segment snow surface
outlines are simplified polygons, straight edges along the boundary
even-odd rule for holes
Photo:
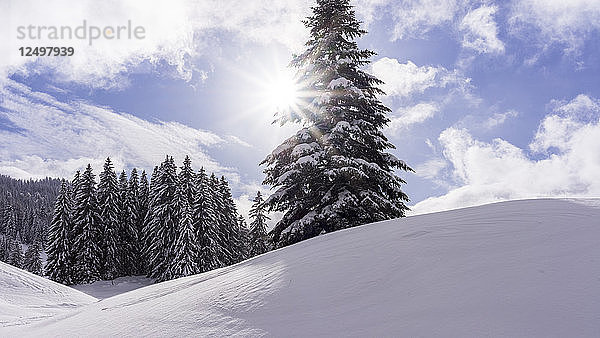
[[[78,307],[96,302],[97,299],[83,293],[4,263],[0,261],[0,337],[8,327],[28,324],[60,314],[68,312]]]
[[[153,284],[153,280],[144,276],[130,276],[128,277],[120,277],[113,280],[105,281],[99,281],[89,284],[74,285],[71,287],[98,299],[103,299],[127,292]]]
[[[47,320],[5,330],[0,335],[65,336],[181,336],[267,335],[272,336],[480,336],[569,337],[600,336],[600,200],[549,200],[512,201],[386,221],[328,234],[268,253],[227,268],[153,285],[112,297]]]

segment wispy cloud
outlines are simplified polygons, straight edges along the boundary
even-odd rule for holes
[[[401,63],[396,59],[384,57],[372,63],[371,68],[373,75],[385,82],[381,87],[388,96],[409,97],[416,94],[420,94],[430,88],[443,88],[450,84],[462,86],[468,84],[469,80],[461,76],[455,71],[450,71],[443,67],[425,66],[418,66],[409,60],[405,63]]]
[[[564,46],[564,51],[568,54],[578,54],[584,42],[590,38],[593,32],[600,30],[600,2],[596,0],[525,0],[521,1],[512,1],[509,20],[512,34],[539,44],[543,46],[548,46],[556,43]]]
[[[96,106],[80,101],[62,102],[47,94],[33,91],[18,82],[8,80],[0,91],[0,115],[14,126],[13,130],[0,130],[0,172],[18,177],[43,177],[47,176],[70,177],[74,171],[88,163],[92,163],[98,168],[106,156],[111,156],[118,167],[122,168],[135,166],[150,170],[163,159],[166,154],[173,155],[180,161],[185,155],[189,155],[194,159],[196,167],[203,166],[208,170],[237,176],[233,170],[222,165],[208,155],[206,150],[212,147],[229,143],[247,146],[231,137],[222,137],[211,132],[197,129],[175,122],[147,121],[125,113],[118,113],[108,108]]]
[[[439,107],[434,102],[425,102],[412,106],[398,109],[390,119],[391,120],[388,126],[387,131],[394,135],[404,129],[406,129],[413,125],[421,123],[431,118],[439,111]]]
[[[483,127],[487,129],[491,129],[501,125],[505,123],[508,119],[517,117],[520,114],[516,111],[513,110],[502,113],[496,112],[491,116],[486,119],[482,124]]]
[[[441,171],[448,166],[448,162],[441,158],[432,158],[423,163],[420,164],[415,167],[415,174],[420,177],[427,179],[433,179],[437,178]]]
[[[423,37],[432,29],[439,26],[452,23],[460,8],[463,1],[455,0],[419,0],[415,1],[402,1],[395,6],[394,12],[395,23],[392,36],[392,40],[402,39],[408,37]]]
[[[467,13],[462,20],[459,27],[464,34],[462,44],[466,48],[472,49],[479,53],[494,53],[499,54],[504,53],[505,48],[503,43],[498,37],[498,27],[493,17],[499,8],[496,6],[486,6],[484,5]]]

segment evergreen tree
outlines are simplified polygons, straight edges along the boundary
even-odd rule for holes
[[[20,241],[17,236],[16,238],[9,239],[9,252],[8,263],[18,268],[23,268],[23,257],[22,246]]]
[[[195,274],[199,272],[198,261],[199,250],[193,222],[193,211],[189,204],[185,189],[185,185],[180,185],[178,191],[178,200],[179,220],[177,228],[177,238],[175,244],[175,253],[172,270],[172,278],[176,278],[188,276]]]
[[[137,236],[135,228],[134,202],[133,198],[130,194],[129,184],[126,172],[123,170],[119,177],[118,189],[119,199],[119,262],[120,260],[119,276],[134,275],[135,265],[135,243],[137,240]]]
[[[149,197],[150,189],[148,179],[145,171],[142,171],[140,178],[138,192],[138,197],[137,216],[139,217],[137,223],[139,254],[138,274],[147,274],[148,272],[147,267],[148,265],[145,254],[145,246],[144,226],[145,228],[149,207]]]
[[[249,243],[250,243],[249,232],[246,221],[243,216],[239,215],[238,218],[238,226],[241,244],[239,256],[241,261],[250,258]]]
[[[0,236],[0,261],[7,263],[9,263],[9,248],[8,241],[6,237],[7,236]]]
[[[158,203],[158,193],[157,182],[160,168],[159,166],[155,166],[149,182],[148,207],[146,215],[144,219],[143,236],[142,240],[143,242],[143,256],[145,265],[146,273],[149,278],[152,274],[152,266],[154,258],[152,257],[154,254],[152,247],[153,247],[153,243],[156,238],[158,229],[156,224],[153,223],[154,213]]]
[[[73,244],[76,261],[75,263],[74,282],[79,283],[90,283],[100,279],[102,251],[100,244],[102,241],[102,223],[99,212],[95,182],[95,178],[92,167],[88,164],[87,168],[78,180],[77,191],[74,210],[74,226],[76,237]]]
[[[77,170],[70,185],[69,186],[69,190],[68,190],[70,194],[67,198],[71,201],[75,201],[77,194],[77,190],[79,186],[80,183],[81,173],[79,170]]]
[[[17,219],[16,212],[11,203],[5,208],[2,227],[5,235],[10,239],[17,237]]]
[[[284,215],[271,232],[272,239],[276,246],[284,246],[322,233],[382,220],[404,216],[408,197],[400,188],[405,182],[394,174],[395,167],[407,171],[413,171],[406,164],[385,151],[394,147],[380,130],[390,121],[385,115],[390,111],[376,96],[384,93],[376,87],[383,82],[361,70],[375,53],[371,51],[359,49],[354,40],[367,32],[361,29],[349,0],[317,0],[317,5],[312,8],[314,14],[306,19],[305,25],[310,31],[310,38],[303,53],[294,57],[291,64],[298,69],[298,82],[302,84],[305,100],[298,109],[279,116],[280,123],[293,122],[302,123],[306,126],[274,150],[262,163],[267,165],[265,183],[278,189],[265,203],[270,210],[283,211]]]
[[[42,260],[40,255],[41,251],[41,245],[39,241],[35,240],[28,248],[25,254],[24,259],[24,268],[30,272],[41,276],[43,273]]]
[[[129,273],[133,275],[143,274],[145,272],[144,267],[144,261],[142,258],[142,250],[141,235],[143,224],[143,219],[145,215],[145,209],[141,204],[141,197],[140,180],[136,168],[133,168],[128,183],[128,194],[130,201],[130,219],[132,231],[131,236],[131,265]],[[143,174],[145,179],[145,171]],[[147,180],[146,182],[146,189],[147,187]]]
[[[195,190],[197,189],[196,182],[196,178],[193,170],[191,166],[191,159],[187,156],[186,156],[178,176],[178,185],[180,189],[181,193],[186,198],[189,205],[193,205],[195,194],[196,196]]]
[[[71,235],[72,227],[73,226],[71,217],[72,207],[71,194],[68,183],[63,180],[59,194],[55,203],[54,215],[49,230],[47,250],[47,263],[46,270],[49,278],[57,282],[68,285],[72,284],[72,270],[73,258],[71,253],[73,242]]]
[[[0,219],[0,233],[3,234],[7,234],[7,232],[9,228],[9,224],[12,220],[13,214],[13,208],[11,203],[10,202],[3,206],[3,207],[0,211],[2,217]]]
[[[219,183],[219,195],[221,199],[222,207],[220,214],[220,226],[224,241],[222,245],[226,248],[226,254],[224,262],[227,266],[238,262],[244,259],[240,255],[242,243],[239,235],[238,218],[236,207],[233,199],[229,185],[224,176],[221,176]]]
[[[216,193],[213,189],[212,179],[216,179],[213,174],[210,179],[202,167],[196,177],[197,185],[193,204],[194,220],[194,227],[199,244],[198,267],[200,272],[205,272],[223,266],[219,259],[220,251],[218,243],[219,231],[215,206]]]
[[[270,219],[266,214],[264,200],[260,191],[258,191],[256,196],[253,201],[254,203],[251,208],[249,214],[251,221],[249,235],[249,256],[252,257],[267,252],[267,240],[266,221]]]
[[[120,201],[117,183],[117,177],[110,158],[107,158],[104,164],[103,170],[100,175],[97,196],[100,213],[102,239],[100,245],[102,249],[102,255],[101,260],[103,264],[101,271],[101,277],[106,280],[112,280],[118,276],[121,263],[121,258],[118,253],[121,249],[119,235],[120,221],[119,217],[120,209]]]
[[[221,183],[214,173],[209,177],[209,183],[211,194],[211,203],[213,208],[216,229],[216,235],[212,237],[215,246],[219,267],[230,265],[232,261],[232,257],[228,226],[226,206],[222,189]]]
[[[177,179],[176,167],[172,157],[167,156],[166,160],[161,164],[155,184],[155,193],[152,197],[152,207],[150,220],[148,224],[148,229],[150,240],[147,254],[149,258],[149,276],[160,281],[172,279],[173,273],[171,269],[175,251],[174,245],[176,240],[176,231],[178,222],[177,218],[178,214],[176,199]]]

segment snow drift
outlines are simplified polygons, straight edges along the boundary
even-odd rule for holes
[[[4,263],[0,261],[0,333],[12,326],[18,326],[34,322],[66,312],[78,307],[96,302],[97,299],[66,286],[54,282]]]
[[[514,201],[411,217],[371,224],[326,235],[266,254],[230,267],[137,289],[72,311],[67,315],[10,329],[7,333],[37,335],[63,335],[204,336],[208,335],[335,336],[600,336],[600,200],[525,200]]]

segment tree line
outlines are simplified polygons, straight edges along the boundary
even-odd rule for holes
[[[144,274],[158,282],[203,272],[233,264],[266,251],[266,217],[262,195],[258,192],[250,213],[251,222],[249,230],[244,219],[237,211],[228,182],[224,176],[208,175],[203,168],[196,172],[192,168],[190,157],[186,157],[178,171],[172,156],[168,156],[161,164],[155,167],[149,182],[144,170],[139,175],[137,169],[132,169],[129,178],[124,170],[117,178],[111,159],[107,158],[97,184],[91,164],[82,172],[77,172],[71,182],[63,181],[55,204],[54,212],[48,235],[46,272],[51,279],[64,284],[90,283],[101,279],[108,280],[123,276]]]
[[[52,217],[54,202],[60,186],[60,180],[49,178],[38,180],[19,180],[0,174],[0,261],[25,269],[33,273],[42,274],[42,261],[40,256],[46,239],[48,225]]]

